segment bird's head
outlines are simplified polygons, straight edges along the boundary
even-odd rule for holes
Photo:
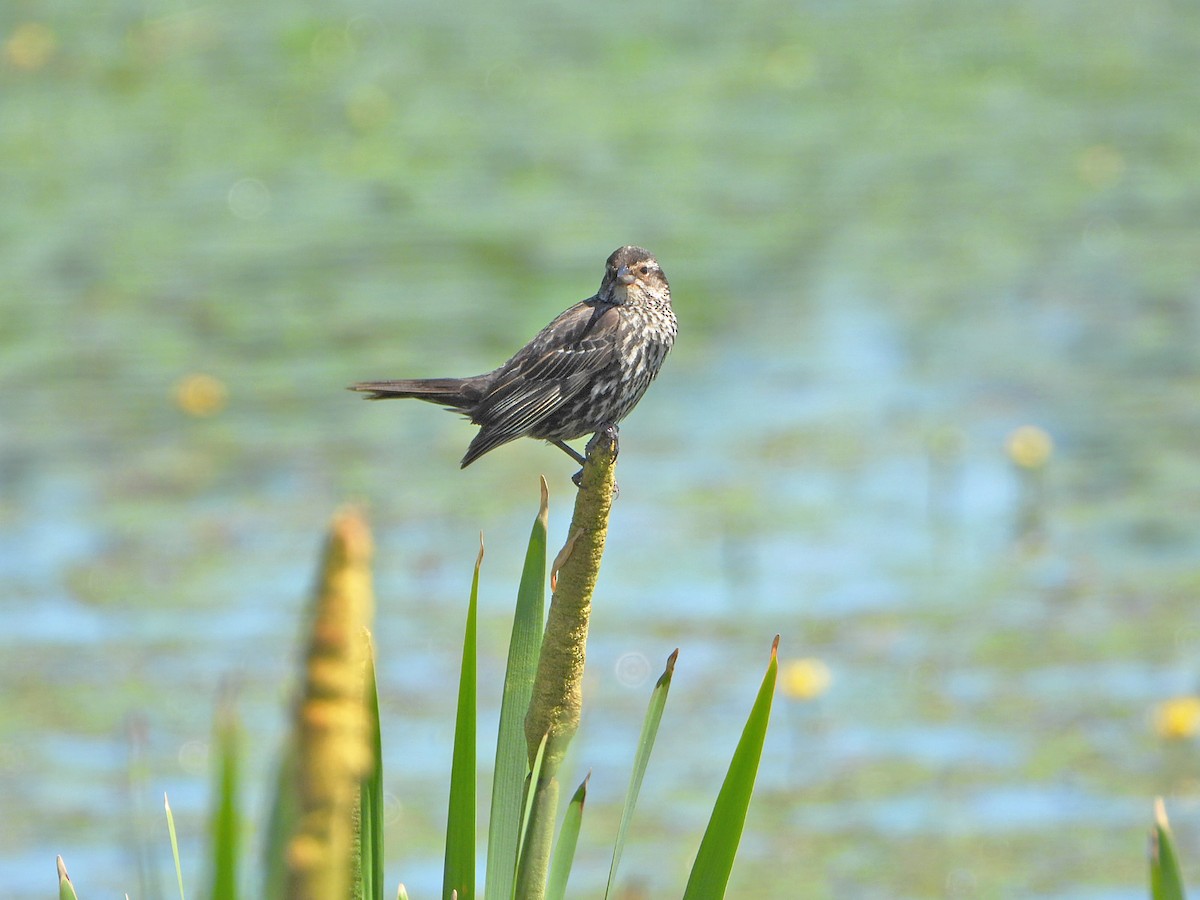
[[[614,251],[607,260],[605,272],[599,293],[602,299],[618,305],[643,302],[670,302],[670,292],[666,278],[654,256],[648,250],[635,246],[624,246]]]

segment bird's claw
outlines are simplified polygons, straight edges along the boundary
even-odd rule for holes
[[[619,429],[616,424],[610,423],[605,425],[595,433],[586,446],[584,456],[585,460],[589,457],[598,444],[602,442],[607,443],[611,446],[612,460],[615,464],[619,450],[619,443],[618,439]],[[577,488],[581,487],[584,470],[581,469],[572,476],[572,481]],[[614,500],[620,490],[614,481],[613,488],[613,494]]]
[[[598,441],[605,440],[611,442],[612,448],[613,460],[616,460],[619,450],[619,426],[613,423],[610,423],[603,426],[595,433],[586,446],[585,451],[585,455],[589,455]]]
[[[592,437],[586,445],[584,453],[580,454],[562,440],[555,440],[550,442],[564,451],[582,465],[586,465],[587,459],[599,441],[606,441],[612,444],[612,458],[615,463],[619,449],[619,443],[618,439],[619,429],[616,424],[610,423],[601,427]],[[583,468],[573,475],[571,479],[577,488],[582,486]]]

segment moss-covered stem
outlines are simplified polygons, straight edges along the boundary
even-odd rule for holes
[[[547,737],[545,754],[535,796],[520,868],[518,897],[539,899],[543,896],[552,842],[556,800],[558,795],[557,770],[578,727],[581,713],[582,686],[591,603],[605,543],[609,514],[615,490],[616,430],[604,429],[589,442],[567,541],[554,563],[553,590],[525,730],[531,766],[543,737]]]

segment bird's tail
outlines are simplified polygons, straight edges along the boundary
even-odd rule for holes
[[[479,379],[433,378],[363,382],[352,385],[348,389],[368,393],[365,399],[374,400],[397,398],[414,398],[456,409],[468,407],[478,400],[481,391],[476,383]]]

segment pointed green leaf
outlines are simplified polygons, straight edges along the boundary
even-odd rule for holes
[[[212,861],[212,884],[211,895],[214,900],[237,900],[237,865],[239,846],[239,823],[237,803],[238,779],[238,767],[240,755],[240,727],[233,704],[231,693],[226,687],[220,699],[215,721],[216,787],[210,830]]]
[[[181,900],[186,900],[184,892],[183,878],[179,854],[176,830],[172,812],[169,805],[169,801],[167,796],[164,792],[164,805],[175,868],[177,876],[179,892]]]
[[[664,671],[653,690],[640,738],[615,843],[605,897],[612,895],[616,874],[631,820],[663,713],[678,653],[678,648],[669,655]]]
[[[740,840],[755,781],[768,724],[778,669],[777,655],[779,639],[778,634],[773,643],[769,665],[720,790],[707,828],[700,845],[685,891],[684,900],[708,900],[724,896]]]
[[[548,739],[548,735],[544,735],[541,740],[530,772],[526,780],[522,813],[520,817],[518,833],[519,839],[516,866],[519,873],[521,859],[529,833],[529,827],[537,792],[535,787],[539,784]],[[510,897],[516,897],[516,880],[510,885]]]
[[[590,771],[573,796],[567,808],[551,860],[545,895],[545,900],[565,900],[567,884],[577,846]]]
[[[476,733],[477,609],[479,574],[483,556],[482,539],[472,581],[462,657],[447,826],[443,889],[442,896],[447,900],[456,892],[459,900],[473,900],[475,887],[476,789]]]
[[[60,855],[56,859],[57,871],[59,880],[60,900],[78,900],[77,896],[67,873],[64,861]]]
[[[1153,900],[1184,900],[1185,894],[1180,866],[1162,799],[1158,798],[1155,805],[1155,824],[1150,836],[1150,870],[1151,892]]]
[[[524,718],[529,705],[543,629],[545,598],[548,498],[547,486],[544,477],[541,481],[541,504],[531,531],[517,598],[502,696],[490,810],[485,888],[485,900],[505,900],[511,895],[516,870],[528,753],[524,731]]]
[[[368,731],[368,742],[374,762],[360,784],[358,835],[358,883],[355,889],[363,900],[383,900],[384,882],[383,833],[383,783],[381,734],[374,648],[370,633],[366,632],[363,637],[366,642],[366,666],[364,686],[364,699]]]

